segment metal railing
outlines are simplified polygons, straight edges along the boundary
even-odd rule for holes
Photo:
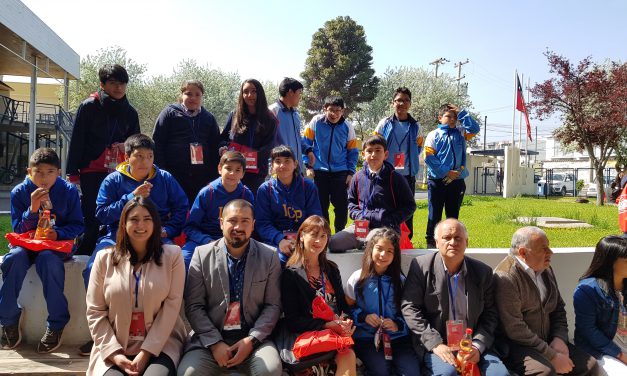
[[[37,112],[36,124],[43,124],[53,126],[60,132],[67,143],[69,143],[71,136],[73,124],[73,115],[62,109],[60,105],[38,103],[36,106],[36,114]],[[30,102],[16,100],[2,95],[0,95],[1,112],[0,119],[0,123],[11,125],[15,123],[21,123],[26,124],[30,122]]]

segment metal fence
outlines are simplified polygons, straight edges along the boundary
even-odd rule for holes
[[[547,197],[551,195],[571,196],[575,197],[584,194],[590,197],[596,197],[596,172],[590,168],[556,168],[548,169],[543,168],[534,170],[534,184],[536,184],[536,195],[539,197]],[[476,167],[474,173],[473,194],[484,195],[501,195],[503,191],[503,169],[496,167]],[[610,187],[610,185],[616,176],[616,171],[612,168],[606,168],[604,171],[604,188]],[[591,194],[588,194],[588,189]]]
[[[503,187],[503,169],[496,167],[476,167],[474,172],[473,193],[481,195],[502,195]]]

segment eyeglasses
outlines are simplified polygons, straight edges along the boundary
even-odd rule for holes
[[[397,104],[409,104],[412,102],[409,100],[397,99],[396,98],[393,102]]]

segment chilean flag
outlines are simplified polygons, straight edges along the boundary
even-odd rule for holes
[[[525,118],[527,130],[527,136],[531,142],[532,141],[530,121],[529,122],[528,112],[524,100],[522,88],[518,75],[516,75],[517,83],[517,91],[516,110],[525,113]]]

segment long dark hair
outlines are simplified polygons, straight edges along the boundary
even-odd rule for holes
[[[322,231],[327,233],[327,244],[325,244],[325,249],[318,255],[318,259],[321,271],[327,271],[333,268],[338,269],[337,265],[333,262],[327,259],[326,254],[326,248],[331,236],[331,230],[328,222],[322,217],[318,215],[311,215],[300,226],[296,236],[296,244],[295,249],[291,256],[287,261],[286,266],[295,266],[306,267],[306,262],[304,244],[301,240],[301,236],[304,232],[309,234]]]
[[[251,119],[251,115],[244,100],[243,93],[243,87],[248,83],[252,83],[255,87],[257,94],[255,106],[255,112],[254,116],[258,122],[255,133],[260,134],[265,134],[271,130],[272,126],[277,124],[274,117],[268,109],[267,99],[263,87],[259,81],[255,79],[246,79],[241,85],[237,103],[237,107],[233,116],[231,127],[231,135],[233,138],[235,134],[244,134],[250,126]]]
[[[375,246],[379,240],[384,239],[390,241],[394,248],[394,256],[392,262],[387,268],[384,275],[390,276],[394,290],[394,299],[396,307],[399,311],[401,304],[402,286],[401,277],[402,273],[401,264],[400,238],[397,232],[390,228],[385,227],[378,230],[371,238],[367,245],[363,255],[361,273],[359,278],[355,286],[357,294],[363,299],[364,298],[363,291],[366,282],[369,278],[377,276],[372,256],[373,251]]]
[[[148,211],[152,219],[153,225],[153,229],[152,234],[148,240],[146,248],[147,252],[141,263],[146,263],[152,260],[161,267],[161,257],[163,252],[161,238],[161,220],[156,206],[151,200],[140,196],[136,196],[125,204],[120,219],[117,234],[115,248],[112,259],[114,265],[117,265],[122,260],[129,257],[131,265],[138,264],[137,255],[130,241],[126,228],[126,224],[129,213],[136,207],[143,207]]]
[[[620,236],[611,235],[603,238],[597,243],[593,257],[590,266],[582,276],[580,280],[587,278],[596,278],[605,281],[609,287],[609,293],[615,297],[615,292],[613,266],[616,261],[621,258],[627,258],[627,239]]]

